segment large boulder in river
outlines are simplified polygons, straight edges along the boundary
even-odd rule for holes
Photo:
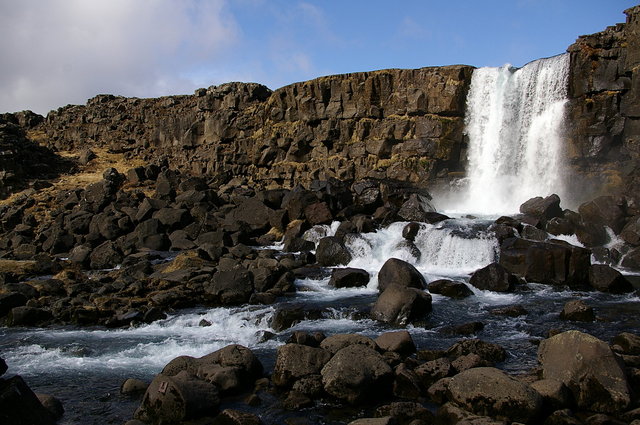
[[[420,289],[395,285],[390,285],[380,295],[371,310],[371,316],[375,319],[383,322],[404,325],[420,319],[429,313],[432,309],[432,298],[430,294]]]
[[[324,266],[346,265],[350,262],[352,258],[351,254],[342,241],[336,237],[327,237],[320,239],[316,251],[316,258],[319,265]]]
[[[633,290],[633,285],[618,271],[607,265],[601,264],[593,264],[589,269],[589,284],[595,289],[602,292],[616,293],[617,294],[632,292]]]
[[[440,280],[433,281],[429,283],[428,288],[429,292],[445,296],[456,299],[461,299],[473,295],[473,291],[463,282],[455,281],[447,279],[438,279]]]
[[[601,196],[591,201],[583,203],[578,210],[584,224],[592,224],[598,226],[611,228],[618,235],[625,225],[626,207],[626,202],[624,198],[611,196]]]
[[[527,384],[507,375],[498,369],[486,367],[468,369],[450,379],[448,386],[448,393],[450,401],[469,411],[479,415],[484,415],[516,422],[531,424],[535,422],[542,409],[542,398],[539,393]]]
[[[572,330],[554,336],[541,342],[538,352],[538,358],[542,366],[544,379],[554,379],[564,383],[572,392],[579,407],[590,411],[604,413],[614,413],[623,411],[628,408],[631,403],[631,394],[623,366],[618,358],[606,343],[590,335],[578,331]]]
[[[52,416],[41,403],[37,397],[20,376],[15,376],[7,379],[0,379],[0,423],[5,424],[18,425],[22,424],[37,425],[53,425],[55,422]]]
[[[533,282],[554,285],[567,285],[571,287],[582,288],[588,285],[588,272],[591,261],[591,252],[587,249],[571,245],[565,242],[556,240],[543,242],[531,241],[519,238],[508,238],[501,243],[500,258],[500,264],[510,272],[524,278],[529,282]]]
[[[337,288],[349,288],[366,286],[370,280],[370,276],[366,270],[355,268],[339,268],[333,269],[329,284],[331,286]]]
[[[426,281],[424,277],[414,266],[407,262],[396,258],[390,258],[383,265],[378,274],[378,290],[381,293],[390,286],[394,285],[407,288],[413,288],[422,289],[426,288]]]
[[[353,404],[367,401],[381,397],[390,392],[391,385],[393,378],[393,371],[380,354],[374,350],[361,344],[354,344],[346,347],[337,352],[321,370],[322,380],[325,391],[337,398],[341,399]]]
[[[478,270],[473,273],[470,279],[470,284],[479,289],[484,290],[488,290],[498,292],[509,292],[513,290],[517,279],[502,266],[497,263],[492,263]]]
[[[555,217],[560,217],[562,214],[562,210],[560,207],[560,199],[558,195],[553,194],[545,198],[537,197],[528,200],[520,206],[520,212],[522,213],[539,219],[545,221],[549,220]]]
[[[245,269],[234,269],[236,270],[219,271],[214,274],[210,282],[206,283],[204,286],[205,295],[210,301],[216,304],[227,305],[237,305],[248,302],[254,289],[252,273]]]

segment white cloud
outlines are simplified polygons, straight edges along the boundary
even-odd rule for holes
[[[196,85],[186,77],[192,67],[215,68],[238,39],[239,33],[235,20],[225,9],[225,0],[46,0],[42,1],[28,0],[15,1],[1,0],[0,5],[0,34],[4,40],[0,47],[0,112],[28,109],[41,113],[68,103],[82,103],[97,93],[110,93],[142,97],[192,91]]]

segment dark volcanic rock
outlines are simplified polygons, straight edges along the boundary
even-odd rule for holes
[[[595,320],[595,314],[593,308],[587,305],[584,301],[580,300],[573,300],[566,303],[560,315],[560,319],[570,321],[591,322]]]
[[[238,270],[219,271],[214,274],[210,282],[205,284],[204,288],[206,296],[215,304],[228,305],[237,305],[248,302],[250,297],[254,290],[252,273],[245,269],[236,269]]]
[[[378,289],[381,293],[387,288],[392,285],[410,288],[424,289],[427,285],[425,279],[419,271],[414,266],[407,262],[396,258],[391,258],[385,262],[378,274]]]
[[[554,194],[545,198],[539,197],[530,199],[520,206],[520,212],[524,214],[532,216],[545,221],[549,220],[553,218],[562,216],[563,211],[560,207],[560,199],[558,195]]]
[[[345,347],[337,352],[326,364],[321,370],[323,384],[326,391],[335,397],[353,404],[382,397],[389,392],[391,382],[393,378],[393,372],[381,355],[371,348],[358,344]]]
[[[342,241],[335,237],[327,237],[320,239],[316,251],[316,257],[319,265],[326,266],[345,265],[349,263],[352,258],[351,254]]]
[[[9,378],[0,380],[0,423],[14,425],[12,424],[47,425],[53,425],[55,421],[50,413],[41,403],[37,397],[20,376],[16,376]]]
[[[422,290],[410,287],[406,287],[395,285],[389,285],[379,296],[371,310],[371,316],[375,319],[384,322],[402,325],[413,322],[422,318],[432,310],[431,304],[432,300],[431,295]]]
[[[272,379],[275,385],[283,387],[290,387],[298,380],[306,376],[315,375],[319,374],[323,367],[332,357],[331,353],[321,348],[316,348],[304,345],[296,344],[287,344],[278,348]]]
[[[464,283],[447,279],[438,279],[440,280],[433,281],[428,284],[428,288],[429,292],[446,296],[451,298],[460,299],[473,295],[473,291]]]
[[[354,268],[344,268],[342,269],[333,269],[329,283],[330,286],[337,288],[346,288],[366,286],[370,280],[370,276],[366,270]]]
[[[497,263],[492,263],[485,267],[474,272],[471,277],[469,283],[479,289],[500,292],[508,292],[513,290],[517,280],[503,267]]]
[[[604,292],[616,293],[618,294],[631,292],[633,291],[633,287],[629,281],[618,271],[609,266],[600,264],[595,264],[590,266],[589,271],[589,284],[596,290]]]

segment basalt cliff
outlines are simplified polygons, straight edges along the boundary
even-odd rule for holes
[[[46,119],[24,113],[4,116],[3,139],[16,140],[15,132],[22,128],[40,144],[54,151],[79,151],[88,147],[99,147],[152,163],[167,161],[171,167],[196,176],[211,175],[244,176],[257,187],[291,187],[333,177],[343,180],[370,178],[400,180],[428,187],[438,180],[446,182],[465,173],[467,143],[464,132],[465,101],[474,67],[457,65],[409,70],[395,69],[330,76],[293,84],[273,91],[262,85],[251,83],[230,83],[197,90],[194,94],[150,99],[128,98],[110,95],[97,95],[82,106],[65,106],[49,113]],[[576,181],[591,191],[584,197],[615,191],[628,194],[637,186],[640,124],[640,63],[639,6],[626,11],[628,21],[595,34],[581,37],[568,49],[571,59],[566,152]],[[22,158],[20,143],[3,142],[4,193],[8,193],[25,178],[38,176],[24,171],[27,158]],[[7,126],[13,126],[13,136],[7,136]]]

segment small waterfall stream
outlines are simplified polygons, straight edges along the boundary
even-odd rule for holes
[[[468,174],[462,190],[455,199],[451,199],[443,209],[452,212],[463,212],[490,215],[516,213],[520,204],[532,197],[558,193],[563,199],[563,165],[562,134],[568,82],[569,54],[565,54],[532,62],[519,69],[506,65],[499,68],[481,68],[474,71],[467,101],[465,131],[469,139],[468,163]]]

